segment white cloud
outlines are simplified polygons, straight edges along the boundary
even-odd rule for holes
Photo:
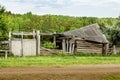
[[[73,5],[77,5],[78,6],[83,5],[88,6],[86,5],[91,6],[102,6],[100,7],[105,6],[107,5],[107,6],[111,4],[109,3],[115,3],[120,4],[120,0],[70,0],[70,1]]]
[[[118,16],[120,8],[120,0],[0,0],[1,5],[4,5],[8,11],[10,11],[16,13],[25,13],[31,11],[36,14],[59,14],[64,15],[81,16],[96,16],[100,17],[103,16],[108,17],[106,16],[110,17],[108,16],[114,17]]]

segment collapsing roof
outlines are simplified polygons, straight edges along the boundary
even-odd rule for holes
[[[104,33],[103,35],[98,24],[93,24],[91,25],[90,25],[83,27],[79,29],[68,31],[61,33],[65,36],[71,36],[75,38],[83,39],[84,40],[96,42],[101,43],[108,43],[108,41],[105,36]]]

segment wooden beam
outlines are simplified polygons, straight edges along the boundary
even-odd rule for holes
[[[33,39],[35,39],[35,30],[33,28]]]
[[[53,35],[53,42],[55,45],[56,47],[56,37],[57,36]]]
[[[12,32],[12,35],[37,35],[35,33],[31,32]]]
[[[76,51],[74,50],[75,48],[75,43],[73,43],[72,46],[72,54]]]
[[[69,42],[69,53],[72,53],[72,44],[73,43]]]
[[[102,55],[104,55],[102,56],[107,55],[108,45],[109,44],[103,44],[102,51]]]
[[[113,54],[117,54],[116,50],[116,46],[114,44],[113,46]]]
[[[9,47],[9,52],[11,53],[12,52],[11,43],[11,32],[9,32],[9,41],[8,39],[9,45],[8,43]]]
[[[39,55],[40,53],[40,35],[41,35],[38,29],[36,32],[36,38],[37,36],[36,43],[36,55]]]
[[[64,38],[62,41],[62,47],[63,53],[66,53],[66,43]]]
[[[45,35],[48,36],[46,35],[51,36],[54,34],[52,33],[41,33],[41,35]]]
[[[37,35],[33,32],[23,32],[23,35]],[[53,33],[41,33],[41,35],[45,35],[48,36],[46,35],[51,36],[55,34]],[[12,32],[12,35],[21,35],[21,32]]]
[[[5,59],[7,59],[8,51],[6,49],[5,54]]]
[[[77,51],[77,41],[75,39],[74,46],[74,53],[78,52]]]
[[[65,47],[67,48],[66,51],[69,52],[69,42],[67,38],[66,42],[67,46]]]
[[[24,56],[23,49],[23,32],[21,32],[21,55]]]

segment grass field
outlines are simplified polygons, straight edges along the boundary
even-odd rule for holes
[[[7,58],[9,59],[4,59],[4,57],[0,57],[0,67],[19,67],[34,66],[64,66],[79,65],[90,65],[105,64],[120,64],[120,57],[118,56],[108,56],[92,55],[60,55],[54,54],[56,55],[43,56],[39,56],[23,57],[14,57],[12,56]]]
[[[109,75],[102,75],[101,79],[104,80],[120,80],[120,74],[113,74]]]

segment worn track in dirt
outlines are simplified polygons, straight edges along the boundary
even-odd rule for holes
[[[101,80],[101,78],[103,75],[116,74],[120,74],[120,65],[86,65],[84,66],[66,66],[68,67],[61,66],[63,67],[59,66],[43,67],[24,67],[8,68],[0,68],[0,80]]]

